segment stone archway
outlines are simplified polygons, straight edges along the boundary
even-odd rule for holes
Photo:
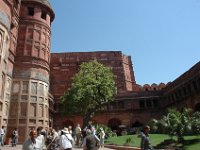
[[[113,118],[109,120],[108,123],[108,127],[109,127],[113,130],[118,130],[118,126],[121,125],[121,120],[120,120],[117,118]]]
[[[198,111],[200,112],[200,103],[197,103],[195,106],[195,109],[193,110]]]
[[[132,123],[132,128],[140,127],[144,125],[138,121],[134,121],[136,122]]]
[[[130,133],[135,134],[139,131],[140,131],[143,125],[144,124],[137,120],[131,124],[131,126]]]

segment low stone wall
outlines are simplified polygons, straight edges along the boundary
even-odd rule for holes
[[[123,146],[109,145],[105,145],[105,147],[117,150],[141,150],[141,148],[135,147]]]

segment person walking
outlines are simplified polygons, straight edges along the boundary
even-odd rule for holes
[[[54,150],[53,146],[55,145],[53,143],[54,139],[53,135],[52,130],[49,130],[45,141],[46,147],[47,150],[52,150],[53,149]]]
[[[69,124],[68,129],[69,132],[72,136],[72,126],[70,125]]]
[[[76,141],[76,145],[79,146],[80,146],[80,141],[82,136],[81,132],[82,133],[80,126],[80,124],[77,124],[77,125],[75,129]]]
[[[47,139],[47,144],[46,149],[49,150],[56,150],[56,149],[58,146],[58,141],[57,143],[58,139],[58,133],[54,130],[56,129],[51,129],[48,134]]]
[[[29,134],[30,138],[24,142],[22,146],[22,150],[41,150],[36,148],[36,144],[37,140],[36,142],[37,132],[35,130],[31,130]]]
[[[104,145],[105,133],[103,129],[104,128],[100,128],[100,147],[104,147]]]
[[[60,150],[72,150],[72,148],[74,140],[68,130],[68,128],[64,128],[66,129],[61,131],[61,136],[59,142]]]
[[[98,150],[99,146],[98,148],[99,142],[97,138],[96,138],[90,129],[87,129],[86,132],[87,136],[86,136],[83,149],[86,150]]]
[[[43,128],[42,127],[38,127],[37,129],[37,133],[36,142],[35,148],[37,148],[37,150],[41,150],[45,149],[46,145],[45,147],[45,139],[43,133],[42,135]]]
[[[5,131],[5,127],[3,125],[0,129],[0,142],[1,146],[4,146],[4,141]]]
[[[12,137],[11,138],[12,142],[11,140],[12,146],[13,147],[17,145],[18,133],[17,128],[15,128],[12,132]]]
[[[149,133],[150,131],[150,127],[146,125],[145,127],[144,125],[144,129],[142,133],[141,131],[141,149],[144,150],[153,150],[153,148],[150,143]]]

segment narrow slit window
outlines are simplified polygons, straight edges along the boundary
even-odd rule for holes
[[[34,16],[34,8],[32,7],[28,7],[28,15],[30,16]]]
[[[46,20],[46,15],[48,14],[44,11],[42,11],[41,16],[42,19]]]

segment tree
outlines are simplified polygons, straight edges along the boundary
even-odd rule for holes
[[[180,111],[175,110],[177,109],[171,108],[167,110],[169,111],[168,112],[166,116],[162,116],[164,117],[155,124],[158,126],[158,129],[162,129],[163,134],[164,133],[168,133],[170,137],[175,136],[177,136],[178,142],[183,142],[184,140],[183,136],[188,133],[191,133],[192,126],[191,109],[187,108],[184,108]]]
[[[179,142],[183,142],[184,140],[183,136],[190,132],[191,132],[191,112],[192,110],[188,108],[184,108],[180,111],[175,110],[177,109],[169,109],[169,112],[167,116],[168,118],[168,122],[170,129],[170,133],[176,135],[178,139]]]
[[[151,119],[148,123],[149,127],[150,125],[151,133],[156,133],[158,129],[158,120],[154,119]]]
[[[114,95],[115,97],[117,91],[116,88],[113,74],[111,68],[105,66],[99,63],[95,60],[90,62],[80,64],[80,69],[73,79],[72,85],[70,89],[61,97],[61,101],[64,105],[65,111],[68,114],[79,114],[83,116],[83,127],[85,127],[91,119],[96,112],[101,109],[101,106],[113,100],[114,100]]]
[[[193,134],[197,134],[196,135],[200,134],[200,112],[199,111],[195,112],[192,116],[192,128]]]

